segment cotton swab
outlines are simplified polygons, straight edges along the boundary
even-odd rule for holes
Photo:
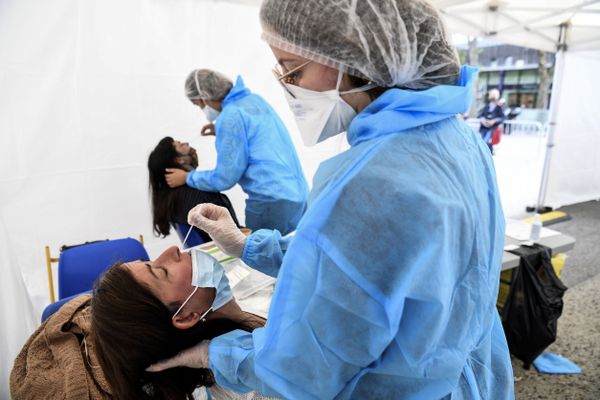
[[[185,244],[188,238],[192,231],[193,227],[193,224],[188,231],[183,241],[183,242],[182,246],[185,247]]]

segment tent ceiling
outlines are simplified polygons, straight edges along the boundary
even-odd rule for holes
[[[600,49],[600,0],[428,0],[439,8],[451,32],[477,36],[499,42],[556,52],[559,41],[561,23],[570,23],[566,40],[570,51]],[[262,0],[227,0],[244,4],[260,4]]]
[[[560,25],[567,22],[569,26],[566,42],[570,51],[600,49],[600,0],[506,0],[502,1],[492,0],[429,0],[439,8],[451,32],[472,35],[505,43],[551,51],[556,51],[559,41]]]

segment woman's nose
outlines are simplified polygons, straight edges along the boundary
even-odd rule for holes
[[[173,259],[178,260],[180,256],[180,251],[178,247],[177,246],[173,246],[168,249],[168,253],[169,257]]]

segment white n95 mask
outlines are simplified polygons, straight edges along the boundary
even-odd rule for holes
[[[209,312],[220,308],[234,298],[223,266],[212,256],[197,249],[192,249],[190,253],[192,260],[192,284],[195,288],[182,304],[172,317],[174,319],[189,300],[192,297],[199,287],[206,288],[216,288],[216,295],[211,307],[203,313],[200,319],[203,319]]]
[[[220,112],[214,109],[208,105],[205,105],[205,106],[202,110],[205,116],[209,122],[214,122],[217,118],[219,116]]]
[[[338,92],[343,73],[339,70],[336,88],[331,90],[320,92],[306,89],[293,85],[285,85],[293,95],[285,91],[287,101],[293,113],[305,146],[312,146],[347,130],[351,122],[357,114],[355,110],[339,96],[341,95],[365,91],[375,87],[375,84],[370,84],[344,92]]]

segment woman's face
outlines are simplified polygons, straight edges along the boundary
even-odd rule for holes
[[[142,262],[144,261],[130,262],[123,265],[130,269],[135,279],[149,288],[154,295],[166,306],[177,306],[182,303],[194,289],[191,283],[192,273],[192,264],[189,252],[180,252],[179,248],[173,246],[166,250],[157,258],[153,261]],[[193,297],[193,303],[191,300],[188,304],[202,312],[210,307],[214,293],[214,289],[208,288],[199,288]]]
[[[295,85],[309,90],[318,91],[323,91],[335,89],[338,75],[338,70],[329,67],[315,62],[311,62],[291,76]],[[279,65],[281,66],[284,73],[292,70],[300,66],[309,60],[304,58],[271,46],[271,49]],[[343,87],[343,81],[340,90],[346,90]]]
[[[339,71],[338,70],[316,62],[310,62],[292,74],[288,75],[287,80],[292,81],[294,85],[310,90],[320,92],[334,89],[336,88]],[[282,50],[276,47],[270,46],[273,53],[284,74],[307,63],[308,59],[296,55]],[[357,113],[361,111],[373,101],[366,92],[355,92],[357,93],[343,94],[340,97],[349,104]],[[344,74],[340,83],[339,90],[341,92],[349,91],[354,88],[348,75]]]
[[[189,154],[191,148],[188,142],[181,142],[177,140],[174,140],[174,145],[176,150],[179,155],[184,155],[184,156]]]
[[[202,110],[208,105],[209,106],[215,110],[220,111],[222,111],[222,101],[212,100],[205,100],[199,99],[197,100],[191,100],[191,102],[197,106]]]

